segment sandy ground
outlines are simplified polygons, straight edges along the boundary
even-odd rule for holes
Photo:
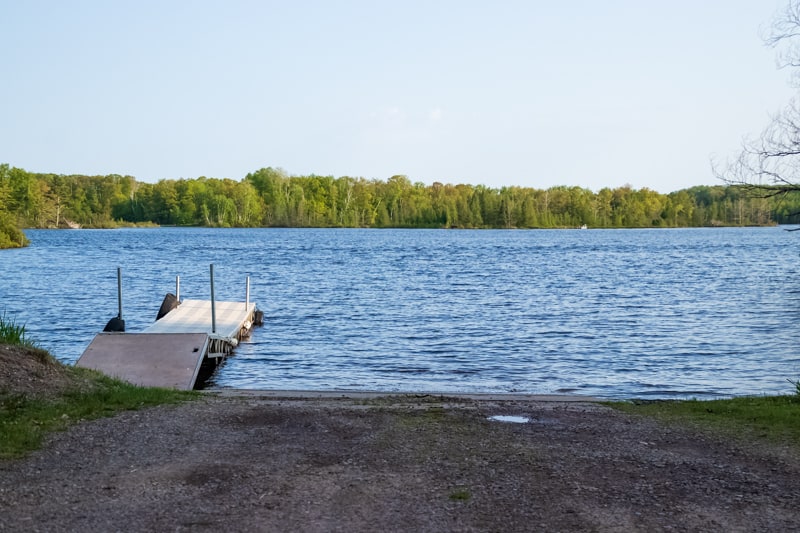
[[[544,401],[536,398],[448,398],[432,396],[282,398],[275,394],[210,395],[196,402],[123,413],[112,418],[82,423],[52,437],[43,449],[24,459],[0,463],[0,531],[647,531],[800,531],[800,460],[794,450],[723,439],[630,416],[591,402]],[[490,420],[495,414],[527,417],[525,424]]]

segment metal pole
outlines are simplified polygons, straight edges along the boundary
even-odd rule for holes
[[[246,294],[245,310],[246,312],[249,308],[250,290],[250,278],[248,275],[246,278]]]
[[[180,276],[176,276],[176,300],[179,301],[180,301]]]
[[[211,299],[211,304],[212,326],[212,333],[216,333],[216,322],[215,305],[214,282],[214,266],[212,263],[210,266],[210,277]]]
[[[121,271],[121,267],[118,267],[117,270],[118,292],[118,317],[121,321],[123,315],[122,308],[123,310],[122,301],[122,284]]]

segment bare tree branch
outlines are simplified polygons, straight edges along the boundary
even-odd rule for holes
[[[768,124],[757,138],[744,138],[738,157],[721,165],[712,159],[712,170],[716,177],[729,185],[739,187],[751,197],[762,198],[774,198],[800,192],[800,104],[798,99],[793,99],[779,112],[772,116]],[[761,35],[766,45],[777,49],[777,61],[779,68],[800,67],[800,4],[800,0],[789,0],[788,5],[776,14],[770,28]],[[800,88],[800,68],[792,72],[792,83]]]
[[[775,48],[781,48],[776,55],[776,61],[779,68],[791,68],[800,66],[800,43],[796,42],[800,34],[800,3],[796,0],[790,0],[789,4],[781,11],[777,13],[770,28],[762,37],[766,45]],[[794,85],[800,85],[800,73],[794,72],[792,76]]]

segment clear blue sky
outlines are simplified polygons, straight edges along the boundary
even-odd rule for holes
[[[694,185],[718,183],[710,171],[710,159],[734,156],[744,135],[756,135],[793,94],[786,71],[776,70],[774,50],[764,47],[758,34],[786,2],[779,0],[570,1],[290,1],[31,1],[0,0],[0,161],[35,172],[132,175],[143,181],[198,176],[239,179],[263,166],[281,167],[291,175],[316,174],[384,179],[405,173],[412,181],[527,186],[579,185],[593,190],[627,184],[669,192]]]

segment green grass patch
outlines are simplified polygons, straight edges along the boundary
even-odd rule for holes
[[[800,394],[793,395],[746,397],[704,401],[698,400],[611,402],[606,405],[629,413],[656,417],[664,421],[691,425],[726,435],[750,439],[764,439],[775,443],[788,444],[800,447]]]
[[[453,501],[459,501],[463,502],[467,501],[471,499],[471,494],[469,490],[465,488],[458,488],[450,492],[449,499]]]
[[[3,313],[0,317],[0,344],[17,348],[9,349],[2,362],[4,371],[0,375],[7,383],[0,381],[0,459],[19,457],[40,447],[44,438],[49,432],[61,430],[76,422],[112,415],[121,411],[180,402],[199,397],[197,392],[136,386],[120,380],[114,379],[92,370],[64,365],[56,360],[49,352],[40,348],[26,336],[25,326],[17,324]]]
[[[129,384],[87,369],[69,368],[74,373],[76,386],[53,398],[41,398],[24,395],[0,395],[0,459],[20,457],[40,447],[44,438],[48,433],[65,429],[76,422],[110,416],[121,411],[138,409],[163,404],[170,404],[197,398],[201,394],[194,392],[142,387]]]

